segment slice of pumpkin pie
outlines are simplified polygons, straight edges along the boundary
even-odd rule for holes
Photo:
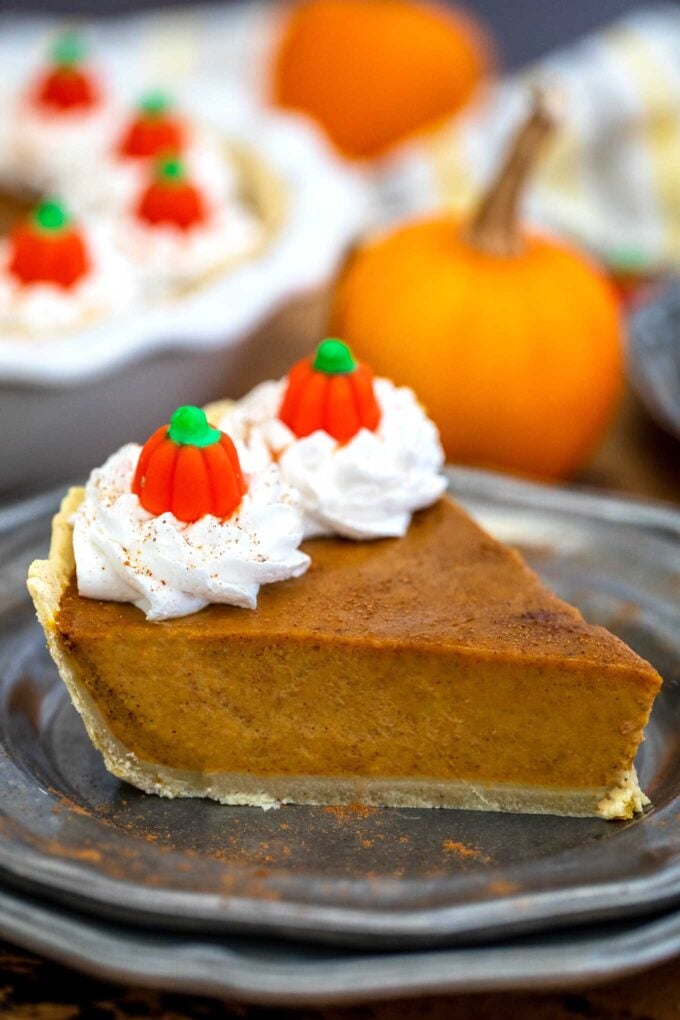
[[[92,474],[85,489],[71,490],[54,522],[50,559],[32,564],[28,583],[55,662],[109,771],[147,792],[170,796],[207,796],[225,803],[270,806],[281,802],[465,808],[627,818],[648,803],[638,784],[633,762],[661,680],[655,670],[616,638],[548,591],[515,553],[494,540],[445,495],[437,433],[411,392],[373,378],[338,341],[296,367],[282,383],[264,385],[225,414],[220,429],[210,428],[197,409],[182,409],[140,449],[131,443]]]

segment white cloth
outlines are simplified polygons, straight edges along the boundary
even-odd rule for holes
[[[572,46],[551,55],[519,75],[500,83],[478,102],[425,141],[405,148],[390,161],[383,174],[383,193],[389,197],[389,215],[446,207],[470,209],[485,182],[489,180],[521,115],[531,81],[546,85],[556,94],[562,116],[562,128],[546,150],[529,193],[526,209],[529,218],[593,251],[603,261],[619,267],[628,263],[648,269],[680,262],[680,10],[670,7],[639,11]]]

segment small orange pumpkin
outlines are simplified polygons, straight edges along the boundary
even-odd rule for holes
[[[272,68],[272,94],[276,104],[312,115],[340,151],[354,158],[376,158],[405,138],[428,127],[463,106],[489,69],[491,48],[474,19],[443,4],[417,2],[413,0],[304,0],[293,5],[285,17]]]
[[[136,212],[138,218],[153,226],[164,225],[173,226],[185,232],[207,220],[207,208],[201,191],[192,183],[186,179],[183,163],[176,159],[161,159],[157,167],[155,177],[143,192],[138,203]]]
[[[363,428],[373,431],[379,426],[381,414],[374,392],[372,370],[366,365],[357,363],[347,345],[338,339],[328,338],[320,344],[314,357],[306,358],[294,365],[289,374],[287,387],[278,417],[299,439],[318,431],[324,431],[339,442],[347,442]]]
[[[204,411],[194,406],[182,406],[175,411],[169,423],[154,432],[141,451],[131,489],[146,510],[156,516],[169,511],[181,522],[191,523],[209,514],[221,518],[227,518],[237,510],[247,489],[236,449],[230,437],[209,425]]]
[[[81,67],[84,51],[80,37],[73,33],[66,33],[57,40],[51,55],[52,65],[38,81],[33,94],[33,100],[36,105],[59,112],[66,112],[77,109],[86,109],[98,105],[100,101],[100,89],[93,76]]]
[[[498,176],[470,221],[460,222],[445,214],[403,226],[358,249],[347,265],[336,291],[330,325],[380,372],[414,388],[438,426],[448,459],[550,478],[566,476],[580,467],[601,437],[621,395],[623,338],[619,303],[607,279],[586,256],[558,241],[529,232],[519,224],[518,205],[528,172],[554,122],[543,97],[537,96],[531,113],[518,132]]]
[[[170,103],[167,97],[160,93],[146,95],[139,104],[137,112],[125,129],[118,148],[119,154],[127,158],[144,159],[160,156],[166,153],[178,153],[183,149],[185,141],[184,125],[179,118],[173,115]]]
[[[75,229],[62,205],[52,199],[41,204],[29,219],[16,228],[10,238],[9,272],[24,285],[50,283],[67,291],[75,286],[90,270],[90,259],[83,236]]]

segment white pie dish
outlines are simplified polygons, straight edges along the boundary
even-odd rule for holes
[[[369,190],[364,178],[340,164],[315,129],[303,119],[264,110],[224,85],[203,85],[182,98],[184,108],[209,113],[211,122],[232,145],[255,161],[268,176],[270,238],[256,255],[182,295],[148,305],[61,337],[46,339],[0,338],[0,423],[6,436],[0,490],[15,490],[85,472],[107,452],[131,438],[141,440],[180,403],[202,404],[226,394],[238,395],[260,378],[286,369],[291,359],[306,351],[318,340],[324,317],[323,293],[347,248],[366,222]]]

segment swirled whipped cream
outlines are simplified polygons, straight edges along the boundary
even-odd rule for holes
[[[134,603],[153,622],[193,614],[213,602],[255,609],[260,585],[299,576],[307,570],[311,559],[298,548],[303,536],[302,515],[296,496],[283,482],[274,465],[248,478],[248,490],[235,514],[225,521],[209,515],[191,524],[180,523],[170,512],[154,517],[142,507],[131,486],[141,447],[130,443],[111,456],[102,467],[93,471],[86,485],[84,498],[73,519],[73,541],[79,594],[88,598]]]
[[[143,278],[148,293],[161,295],[170,289],[192,284],[212,272],[226,267],[231,261],[251,254],[262,240],[264,232],[261,222],[237,199],[210,208],[210,215],[206,221],[186,231],[166,224],[149,225],[131,215],[121,218],[117,226],[117,232],[120,248],[137,268]]]
[[[304,511],[305,538],[334,534],[354,539],[372,539],[382,537],[401,537],[406,533],[413,513],[435,502],[445,491],[447,484],[441,473],[444,457],[436,427],[427,416],[410,388],[396,386],[385,378],[374,381],[376,398],[381,410],[381,420],[375,433],[363,428],[348,442],[341,444],[321,430],[299,440],[278,417],[286,386],[286,380],[262,383],[235,405],[220,423],[220,428],[227,430],[237,444],[244,469],[261,469],[264,464],[275,462],[284,481],[299,493]]]
[[[34,190],[40,193],[61,193],[66,189],[73,191],[73,180],[82,180],[87,174],[96,175],[98,166],[113,134],[117,131],[122,120],[122,113],[112,102],[105,102],[93,108],[57,112],[41,109],[28,99],[21,97],[8,115],[4,152],[0,164],[2,176],[22,189]]]
[[[95,161],[90,160],[81,165],[72,178],[70,192],[75,195],[74,209],[96,209],[114,216],[129,212],[149,179],[154,160],[126,158],[110,146],[104,151],[98,153]],[[226,143],[208,130],[193,126],[186,148],[181,155],[189,175],[214,207],[237,199],[239,180],[238,169]]]
[[[89,224],[85,231],[91,265],[86,275],[69,289],[48,282],[24,284],[9,271],[8,265],[11,254],[10,241],[0,239],[0,329],[10,334],[45,337],[86,326],[113,312],[122,313],[135,303],[140,295],[139,285],[129,265],[112,246],[109,233],[105,226]]]

